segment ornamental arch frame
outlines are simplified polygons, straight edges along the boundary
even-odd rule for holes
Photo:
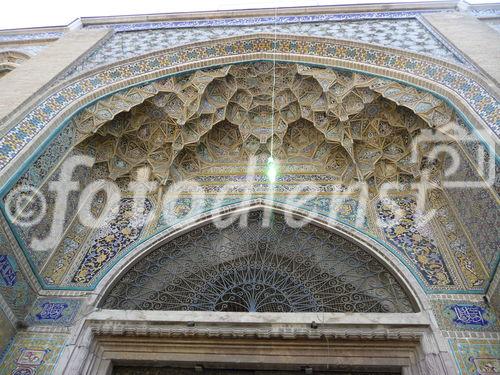
[[[247,365],[261,363],[280,370],[288,360],[293,365],[310,360],[299,352],[312,345],[311,354],[316,358],[310,363],[314,366],[329,365],[388,366],[405,374],[425,374],[432,373],[453,374],[455,370],[446,348],[446,344],[435,322],[430,303],[422,287],[399,259],[376,240],[339,222],[319,217],[311,218],[305,210],[262,199],[253,199],[191,218],[167,233],[163,232],[138,247],[138,251],[127,255],[102,279],[86,306],[86,313],[73,332],[70,343],[63,352],[55,373],[109,374],[114,365],[133,363],[146,365],[151,362],[184,364],[190,362],[202,363],[208,354],[219,365],[234,359],[226,354],[238,355],[233,346],[244,347],[247,353],[239,359]],[[279,213],[310,218],[309,223],[341,236],[361,247],[382,263],[395,277],[415,305],[416,311],[412,313],[251,313],[200,311],[152,311],[106,310],[98,307],[109,291],[127,270],[143,257],[163,244],[185,233],[207,224],[214,219],[266,209]],[[275,340],[270,344],[285,348],[286,352],[272,350],[264,360],[258,351],[271,340]],[[190,355],[186,356],[167,347],[187,345]],[[334,354],[336,348],[342,353],[344,344],[348,345],[349,352],[344,359]],[[146,353],[141,346],[147,343],[154,345],[153,353]],[[203,349],[207,344],[218,349],[207,354]],[[124,344],[127,348],[126,354],[121,353]],[[390,354],[395,349],[398,355]]]
[[[262,198],[256,198],[219,208],[215,208],[209,211],[194,216],[180,222],[158,233],[142,243],[123,257],[100,279],[89,303],[93,307],[98,308],[113,287],[131,267],[154,250],[178,237],[195,229],[206,225],[218,219],[224,219],[232,215],[240,215],[259,210],[268,210],[285,215],[292,215],[301,219],[306,219],[308,223],[340,236],[360,247],[385,266],[401,285],[411,301],[417,313],[431,308],[422,286],[411,272],[408,266],[392,252],[387,249],[387,245],[359,230],[338,220],[332,219],[312,211],[295,207],[279,202],[270,201]]]
[[[180,54],[189,48],[201,50],[244,42],[254,43],[255,49],[241,53],[222,49],[218,55],[186,57],[186,61],[178,61],[171,66],[156,67],[87,91],[81,97],[73,98],[59,110],[41,120],[42,127],[8,160],[3,160],[0,166],[0,181],[7,182],[2,189],[4,193],[20,175],[9,173],[20,166],[27,167],[79,111],[102,99],[126,89],[172,75],[208,67],[273,59],[285,62],[292,62],[338,68],[386,78],[430,92],[450,103],[457,112],[475,130],[487,130],[482,134],[495,139],[495,133],[487,116],[476,111],[466,100],[450,87],[431,79],[408,73],[398,63],[397,58],[412,58],[454,71],[469,78],[493,97],[498,99],[498,90],[492,87],[476,73],[467,71],[462,67],[426,56],[390,48],[328,38],[296,36],[278,36],[283,41],[297,40],[305,46],[316,46],[315,50],[294,52],[272,51],[274,35],[256,34],[249,36],[197,43],[141,56],[96,69],[55,86],[40,99],[36,100],[35,110],[40,109],[51,98],[64,94],[66,89],[85,80],[95,79],[100,74],[110,74],[132,64],[147,64],[176,53]],[[73,336],[74,347],[68,346],[69,351],[87,340],[88,347],[97,350],[84,361],[79,359],[73,363],[86,366],[87,373],[94,373],[94,369],[109,369],[109,361],[100,357],[100,350],[107,350],[95,340],[101,336],[116,334],[122,337],[130,334],[151,336],[159,332],[169,336],[177,334],[166,326],[173,322],[158,319],[163,325],[158,331],[144,321],[157,319],[153,314],[144,314],[145,319],[132,319],[125,314],[119,314],[114,318],[97,308],[106,291],[133,262],[165,242],[218,216],[224,216],[232,212],[263,208],[292,212],[298,215],[305,214],[296,208],[262,200],[253,200],[229,209],[225,208],[179,224],[182,228],[168,232],[162,232],[142,243],[116,263],[99,282],[96,290],[88,294],[88,316],[84,318]],[[424,352],[445,365],[438,365],[432,360],[419,358],[424,362],[435,363],[424,365],[424,370],[407,373],[441,373],[442,366],[448,366],[445,373],[452,373],[453,364],[445,358],[448,350],[435,324],[431,307],[423,287],[403,262],[378,241],[338,221],[320,219],[316,224],[355,241],[382,259],[408,288],[419,307],[418,319],[414,321],[397,320],[396,324],[406,324],[420,326],[416,333],[393,328],[390,322],[381,323],[388,331],[382,334],[371,328],[361,332],[348,328],[348,337],[360,336],[373,337],[379,334],[389,336],[393,335],[414,339],[418,337],[423,346],[427,346]],[[393,66],[379,66],[336,56],[329,56],[327,50],[319,51],[321,43],[349,50],[358,48],[365,57],[371,50],[390,60],[390,55],[396,59]],[[20,116],[8,120],[5,128],[11,128],[3,135],[7,137],[25,124],[38,125],[24,108],[19,109]],[[224,327],[218,332],[211,332],[204,327],[195,333],[205,337],[209,335],[224,335],[224,329],[232,329],[234,337],[261,334],[255,327],[239,332],[233,328]],[[77,349],[74,353],[65,352],[64,359],[87,355]],[[62,359],[59,365],[73,365],[72,361]],[[286,336],[286,332],[275,333],[271,330],[266,334]],[[194,333],[183,327],[183,335]],[[301,333],[299,328],[299,335],[313,336],[311,332]],[[50,291],[47,293],[57,295],[61,291]],[[340,324],[348,324],[345,320],[340,319]],[[305,320],[293,324],[307,324]],[[11,175],[15,177],[8,181],[6,177]],[[84,295],[70,292],[66,295]]]
[[[276,59],[281,62],[290,62],[335,68],[384,78],[423,90],[444,100],[450,105],[473,131],[482,131],[478,138],[491,144],[497,137],[495,133],[500,121],[492,122],[500,111],[498,103],[498,89],[490,87],[489,83],[476,73],[454,64],[420,54],[358,42],[322,37],[311,37],[288,35],[278,35],[278,41],[289,50],[283,51],[278,48],[274,51],[274,34],[254,34],[241,37],[234,37],[196,43],[135,57],[92,70],[56,85],[42,96],[24,105],[16,111],[18,116],[6,119],[3,129],[9,129],[0,140],[0,146],[8,144],[9,150],[0,161],[0,197],[4,197],[20,177],[76,115],[90,106],[125,90],[170,76],[216,66]],[[445,71],[465,77],[475,84],[497,104],[490,113],[480,113],[451,87],[430,78],[412,74],[404,70],[401,61],[415,62],[421,65],[432,64]],[[17,248],[19,261],[38,290],[43,288],[21,250]],[[385,65],[370,64],[362,60],[372,55],[380,59]],[[328,52],[327,48],[333,49],[343,56]],[[131,108],[125,106],[113,115]],[[28,113],[27,106],[34,106],[34,110]],[[239,46],[244,51],[232,50]],[[114,74],[119,78],[115,80],[111,78]],[[58,107],[57,99],[63,103]],[[295,40],[298,46],[292,47]],[[105,84],[106,77],[111,80]]]
[[[221,65],[269,60],[307,64],[347,70],[388,79],[426,91],[446,101],[476,134],[483,143],[493,144],[500,134],[499,105],[500,90],[477,74],[455,64],[421,54],[359,42],[325,37],[310,37],[294,35],[279,35],[276,42],[272,34],[254,34],[240,37],[234,37],[194,43],[132,58],[94,69],[56,85],[42,96],[29,101],[4,120],[0,130],[0,146],[9,144],[9,150],[0,161],[0,182],[3,186],[1,195],[5,194],[19,176],[19,169],[23,170],[40,155],[54,137],[69,123],[72,118],[87,107],[120,91],[173,75]],[[470,101],[459,94],[453,87],[432,78],[433,72],[427,77],[404,71],[402,64],[416,64],[420,67],[430,63],[442,69],[441,76],[446,73],[468,80],[484,93],[493,109],[479,113],[480,108],[473,108]],[[366,63],[361,60],[370,56],[384,62],[386,66]],[[272,47],[280,41],[285,51]],[[298,43],[297,52],[291,49],[294,41]],[[109,77],[122,75],[121,71],[125,71],[124,76],[115,79]],[[243,52],[235,50],[235,46],[243,48]],[[339,49],[344,56],[336,56]],[[106,77],[112,80],[104,83]],[[327,48],[332,50],[329,54]]]
[[[14,50],[8,50],[0,52],[0,73],[5,72],[7,73],[17,68],[21,64],[32,57],[29,54],[22,52]]]

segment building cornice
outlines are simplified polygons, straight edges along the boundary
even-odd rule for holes
[[[257,9],[225,10],[193,12],[184,12],[153,14],[126,15],[95,17],[81,17],[83,26],[98,25],[106,25],[118,23],[130,23],[177,21],[205,20],[210,19],[222,19],[277,16],[315,15],[334,14],[359,13],[402,11],[427,11],[452,10],[457,9],[458,0],[445,1],[400,3],[398,2],[386,2],[374,4],[358,4],[326,6],[288,7]]]
[[[72,29],[84,27],[109,27],[115,24],[166,22],[245,18],[279,16],[317,15],[334,14],[363,13],[418,12],[452,10],[456,10],[459,3],[459,0],[444,0],[440,1],[424,2],[420,1],[407,3],[389,2],[374,4],[360,4],[325,6],[292,7],[228,10],[223,10],[192,12],[184,12],[149,14],[84,17],[78,18],[65,25],[50,26],[46,27],[20,28],[0,30],[0,41],[8,37],[15,41],[28,39],[30,40],[39,39],[41,34],[54,33],[63,33]]]

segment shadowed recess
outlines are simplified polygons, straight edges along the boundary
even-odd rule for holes
[[[335,234],[311,224],[298,228],[289,227],[283,215],[272,213],[268,225],[265,211],[256,211],[248,214],[248,225],[241,227],[239,220],[222,230],[211,224],[195,229],[161,246],[139,260],[117,281],[103,301],[100,307],[112,309],[252,312],[361,312],[406,313],[415,311],[410,298],[391,273],[377,260],[365,250]]]

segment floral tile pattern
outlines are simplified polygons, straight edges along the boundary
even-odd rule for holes
[[[429,284],[434,285],[438,285],[444,287],[453,285],[454,283],[448,268],[433,239],[432,233],[425,233],[425,228],[419,228],[417,224],[416,205],[414,198],[410,197],[396,198],[394,200],[404,213],[402,218],[393,224],[390,221],[395,219],[392,207],[383,201],[379,202],[376,207],[378,216],[382,222],[384,234],[391,244],[407,256]]]
[[[48,375],[52,374],[60,354],[66,342],[67,336],[62,334],[55,334],[19,332],[15,337],[9,348],[6,352],[3,358],[0,369],[0,374],[5,375],[29,375],[33,374],[42,375]]]
[[[135,212],[135,206],[134,199],[129,198],[125,198],[121,200],[119,207],[109,214],[111,218],[101,229],[97,230],[94,238],[90,243],[90,248],[86,254],[77,269],[72,281],[76,283],[88,283],[101,269],[108,262],[124,249],[139,238],[146,222],[147,218],[154,207],[149,199],[145,199],[144,204],[143,213],[139,214]]]
[[[460,374],[465,375],[494,375],[499,373],[500,369],[500,342],[495,340],[463,339],[449,340],[454,353],[456,362],[460,370]]]

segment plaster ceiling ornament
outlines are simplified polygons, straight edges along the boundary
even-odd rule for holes
[[[161,184],[191,176],[217,163],[246,163],[251,156],[257,156],[262,163],[272,152],[284,164],[309,163],[321,165],[325,172],[336,176],[344,182],[367,181],[375,188],[388,181],[412,180],[418,177],[422,166],[422,156],[412,157],[411,143],[422,129],[440,127],[453,120],[453,113],[442,101],[426,93],[389,81],[360,74],[287,63],[277,63],[274,77],[273,64],[269,62],[258,62],[197,71],[191,74],[172,77],[141,87],[125,95],[113,96],[86,110],[75,119],[79,151],[96,156],[96,163],[106,163],[111,179],[130,178],[139,167],[149,166],[153,175]],[[274,102],[272,97],[274,80]]]

